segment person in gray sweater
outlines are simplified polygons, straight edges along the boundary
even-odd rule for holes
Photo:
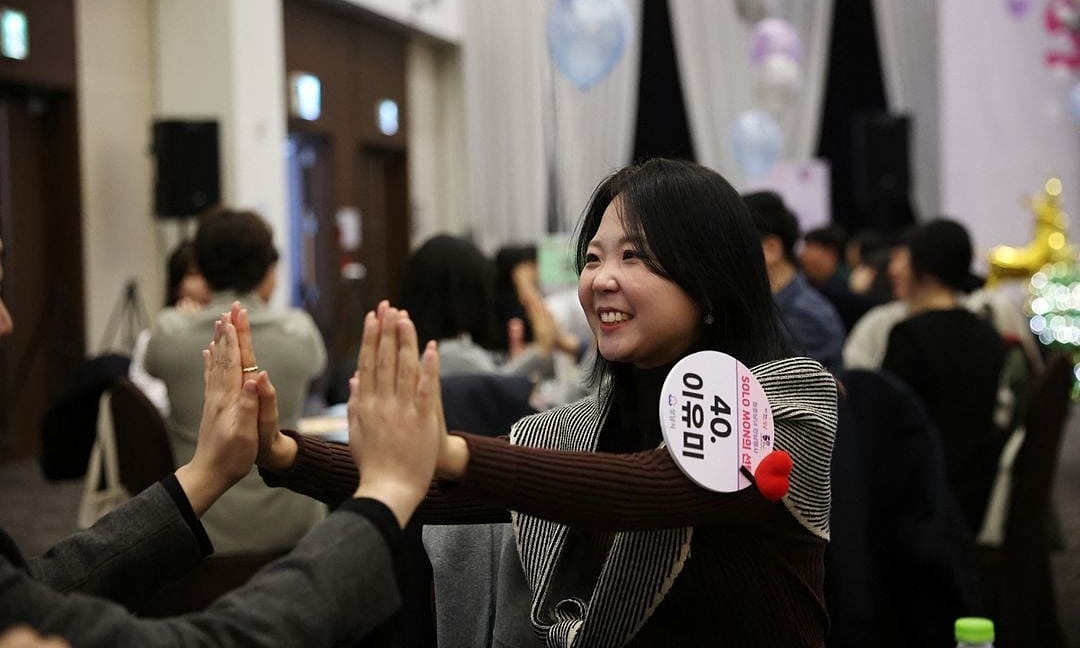
[[[252,334],[266,349],[259,364],[273,374],[282,418],[292,426],[297,425],[310,382],[325,369],[326,353],[322,336],[312,318],[304,310],[272,308],[265,303],[266,282],[273,279],[276,254],[269,225],[255,212],[216,208],[202,214],[194,242],[196,262],[213,294],[201,311],[166,308],[157,317],[144,355],[147,373],[165,382],[171,407],[166,423],[174,460],[178,466],[193,457],[202,408],[198,354],[212,330],[214,320],[236,300],[249,311]],[[291,549],[303,535],[327,514],[324,506],[307,498],[265,488],[253,471],[220,499],[202,520],[219,554],[272,557]]]

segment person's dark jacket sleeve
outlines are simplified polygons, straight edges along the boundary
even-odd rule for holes
[[[350,500],[309,533],[290,554],[268,565],[243,586],[218,600],[204,612],[165,620],[136,618],[115,602],[73,590],[91,591],[97,594],[120,593],[121,600],[140,587],[162,580],[157,575],[132,572],[128,560],[150,572],[165,570],[169,551],[179,549],[181,562],[202,554],[199,542],[163,487],[155,485],[117,511],[122,516],[139,511],[162,517],[124,527],[108,523],[74,536],[28,571],[17,557],[0,557],[0,629],[26,623],[42,633],[64,636],[73,646],[151,645],[156,646],[231,646],[336,645],[354,642],[387,619],[400,605],[391,556],[401,533],[392,512],[376,500]],[[122,554],[108,549],[110,541],[129,553]],[[74,567],[71,576],[63,576],[64,563]],[[140,584],[117,585],[128,578]],[[179,541],[171,535],[188,536]]]
[[[80,592],[105,598],[134,609],[156,590],[188,571],[212,550],[211,544],[174,476],[170,475],[161,482],[150,487],[87,529],[74,534],[56,544],[44,556],[27,561],[26,569],[30,576],[59,592]]]

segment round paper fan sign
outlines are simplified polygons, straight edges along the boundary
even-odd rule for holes
[[[733,492],[747,487],[752,483],[747,474],[752,475],[761,459],[773,450],[774,422],[768,400],[759,382],[748,368],[732,356],[716,351],[701,351],[689,355],[677,362],[666,378],[661,392],[659,411],[662,431],[669,451],[682,471],[693,481],[706,489],[723,492]]]

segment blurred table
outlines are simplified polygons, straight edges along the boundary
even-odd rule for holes
[[[329,407],[320,414],[301,418],[298,425],[298,432],[306,436],[318,437],[333,443],[348,444],[348,430],[346,404],[345,403]]]

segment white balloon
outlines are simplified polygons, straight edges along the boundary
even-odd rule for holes
[[[758,86],[758,92],[761,105],[774,114],[779,114],[792,103],[802,86],[802,74],[799,64],[793,59],[784,53],[774,53],[765,58],[759,69]]]

